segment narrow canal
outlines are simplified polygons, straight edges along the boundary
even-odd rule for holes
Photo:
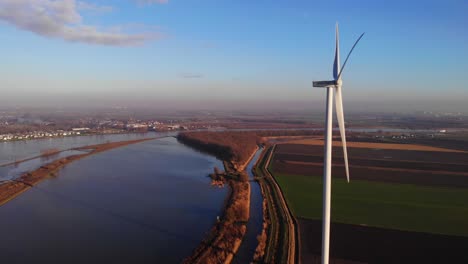
[[[252,170],[261,155],[263,148],[259,148],[252,159],[249,163],[246,169],[249,176],[251,187],[250,212],[250,216],[249,220],[247,224],[247,231],[243,241],[237,253],[232,262],[236,264],[241,264],[250,263],[253,259],[254,254],[256,248],[258,244],[257,236],[261,234],[263,222],[263,209],[262,207],[263,199],[260,186],[259,186],[258,182],[254,181],[254,175]]]

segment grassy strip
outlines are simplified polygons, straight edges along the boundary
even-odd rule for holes
[[[393,229],[442,234],[468,236],[468,189],[437,187],[429,187],[406,184],[393,184],[356,180],[348,184],[344,179],[332,179],[332,221],[342,223],[364,225]],[[298,175],[288,175],[275,173],[275,178],[281,186],[295,215],[300,217],[312,219],[321,219],[322,209],[322,181],[321,177]]]
[[[287,215],[288,214],[287,209],[283,208],[280,203],[281,199],[279,192],[274,182],[274,180],[265,169],[265,168],[270,152],[274,150],[270,147],[255,170],[267,206],[266,211],[266,217],[264,217],[268,230],[266,231],[267,235],[266,243],[262,260],[256,259],[257,263],[286,263],[290,262],[289,250],[292,242],[290,239],[291,235],[289,229]]]
[[[263,228],[260,236],[257,238],[259,242],[255,251],[253,263],[270,263],[273,259],[271,256],[272,249],[268,250],[268,248],[272,248],[272,244],[277,240],[273,237],[277,232],[277,228],[278,223],[276,214],[271,201],[272,200],[270,192],[266,185],[264,177],[265,177],[264,170],[261,169],[265,167],[265,164],[272,150],[272,147],[267,147],[262,153],[257,163],[253,169],[255,178],[260,186],[262,194],[263,200],[262,204],[263,216]]]

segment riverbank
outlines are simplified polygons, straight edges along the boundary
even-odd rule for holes
[[[196,263],[230,263],[237,252],[241,244],[246,231],[246,223],[249,217],[250,190],[250,186],[248,182],[241,182],[233,180],[229,180],[230,194],[225,203],[225,206],[218,222],[214,225],[200,244],[193,252],[192,255],[185,259],[183,263],[189,264]]]
[[[124,146],[159,138],[160,137],[152,137],[154,138],[149,138],[116,142],[107,143],[74,148],[71,150],[87,150],[87,153],[65,157],[54,161],[42,166],[39,168],[33,171],[25,173],[17,179],[0,184],[0,206],[8,202],[29,189],[47,177],[55,177],[57,172],[66,165],[76,160],[105,151]]]
[[[226,141],[218,146],[216,141],[204,142],[205,138],[193,138],[188,135],[179,138],[181,142],[194,148],[200,151],[206,152],[223,158],[224,162],[225,173],[219,176],[228,183],[230,190],[230,194],[225,203],[221,216],[218,221],[205,238],[195,250],[192,255],[184,260],[184,263],[231,263],[241,244],[246,233],[247,229],[246,225],[250,217],[250,211],[251,187],[245,168],[254,156],[259,147],[254,145],[253,151],[247,155],[243,154],[241,159],[235,158],[240,156],[235,147],[231,147]],[[220,149],[231,152],[229,156],[220,155]],[[234,139],[229,142],[235,142]]]
[[[227,182],[230,189],[230,193],[225,201],[221,216],[218,222],[216,223],[190,257],[186,258],[183,263],[231,263],[240,246],[247,231],[246,225],[250,217],[250,211],[251,187],[248,178],[240,176],[246,172],[237,170],[237,166],[231,162],[224,161],[224,165],[225,169],[224,178]],[[251,155],[251,158],[243,164],[239,166],[244,169],[254,155]]]

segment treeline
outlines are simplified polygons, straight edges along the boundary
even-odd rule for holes
[[[258,138],[255,132],[240,132],[238,131],[234,132],[230,131],[222,132],[212,132],[205,131],[201,132],[188,132],[180,133],[177,138],[180,142],[216,156],[217,157],[222,160],[235,162],[240,164],[246,162],[255,150],[258,143],[259,143]]]
[[[208,131],[190,132],[184,132],[179,134],[177,138],[181,142],[196,149],[206,152],[213,155],[222,160],[236,162],[234,163],[243,164],[249,159],[251,154],[255,151],[256,146],[264,143],[262,137],[285,136],[300,136],[319,135],[323,134],[323,131],[311,130],[261,130],[257,131],[232,131],[212,132]]]

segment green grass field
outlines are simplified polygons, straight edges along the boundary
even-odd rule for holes
[[[468,236],[468,189],[457,188],[429,187],[404,184],[395,184],[353,180],[349,183],[340,179],[333,179],[332,184],[332,221],[351,224],[357,224],[402,230],[464,236]],[[313,219],[321,219],[322,211],[322,177],[316,177],[297,175],[285,175],[272,172],[279,183],[294,214],[298,217]]]

